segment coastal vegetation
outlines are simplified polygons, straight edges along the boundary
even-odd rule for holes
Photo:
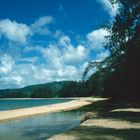
[[[22,88],[16,89],[6,89],[0,90],[0,98],[44,98],[53,97],[57,97],[61,96],[59,94],[61,89],[73,81],[63,81],[61,82],[54,82],[45,84],[33,85]]]
[[[89,85],[89,89],[94,92],[95,95],[102,95],[105,97],[110,97],[114,99],[121,99],[138,100],[140,96],[139,93],[140,73],[139,75],[140,67],[140,33],[140,1],[138,0],[130,1],[132,0],[110,0],[111,4],[117,3],[120,5],[116,16],[111,27],[108,28],[110,34],[107,38],[107,42],[104,47],[110,51],[110,56],[105,59],[104,61],[100,62],[90,62],[86,70],[85,69],[84,77],[85,77],[89,70],[93,68],[96,68],[97,70],[88,80]]]

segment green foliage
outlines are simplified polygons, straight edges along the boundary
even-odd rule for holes
[[[97,70],[88,80],[89,85],[89,89],[97,95],[102,95],[106,97],[111,97],[114,99],[122,99],[126,98],[131,99],[135,99],[133,100],[139,99],[140,95],[139,96],[140,70],[140,36],[140,1],[136,0],[133,1],[129,0],[110,0],[113,4],[117,2],[118,2],[120,6],[118,14],[117,14],[113,23],[113,27],[112,25],[109,30],[110,32],[110,36],[108,36],[107,40],[108,40],[106,45],[104,47],[110,51],[110,56],[103,61],[101,62],[92,62],[90,63],[85,71],[84,76],[85,77],[89,71],[93,68],[96,68]]]
[[[86,96],[90,96],[91,94],[88,90],[85,83],[83,82],[66,81],[63,81],[59,82],[55,82],[44,84],[30,86],[24,87],[26,88],[16,89],[12,89],[0,90],[0,98],[45,98],[62,97],[75,97]]]
[[[70,82],[68,81],[64,81],[60,82],[55,82],[44,84],[35,85],[29,86],[23,88],[17,89],[8,89],[0,90],[0,98],[46,98],[53,97],[57,97],[61,96],[59,94],[59,90],[60,90],[68,83]]]
[[[45,88],[47,87],[43,88],[39,88],[31,93],[31,98],[45,98],[54,97],[53,93],[50,88]]]
[[[14,91],[10,92],[5,92],[0,94],[0,98],[28,98],[28,95],[20,92],[18,91]]]
[[[73,82],[75,81],[67,83],[59,92],[59,95],[62,97],[79,97],[90,96],[90,95],[87,88],[85,83],[83,82]]]

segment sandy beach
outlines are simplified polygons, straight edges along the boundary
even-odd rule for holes
[[[41,106],[37,107],[28,108],[12,110],[4,111],[0,111],[0,123],[12,120],[19,118],[23,118],[32,116],[42,114],[57,112],[70,110],[79,108],[80,107],[88,105],[96,101],[103,100],[105,99],[99,98],[92,98],[86,97],[88,98],[84,97],[86,98],[77,98],[74,100],[68,102],[56,104],[50,105]]]
[[[111,119],[90,119],[86,121],[79,126],[73,129],[68,131],[68,132],[56,135],[48,139],[49,140],[83,140],[96,140],[100,139],[111,140],[123,140],[120,136],[120,138],[116,136],[119,135],[120,131],[124,132],[124,135],[132,136],[130,135],[132,134],[128,132],[130,131],[131,133],[132,130],[136,132],[139,131],[140,133],[140,123],[131,122],[127,121],[122,121],[115,119],[117,120]],[[103,134],[103,130],[107,133],[105,134],[104,132]],[[140,139],[140,134],[139,137]],[[116,134],[114,134],[115,132]],[[133,134],[135,134],[134,132]],[[117,135],[115,136],[113,135]],[[135,138],[135,135],[134,136]]]
[[[47,140],[90,140],[103,140],[101,139],[110,140],[122,140],[126,139],[129,140],[136,139],[140,139],[140,108],[122,108],[118,109],[113,109],[109,111],[107,111],[101,115],[97,117],[95,117],[95,113],[93,112],[86,113],[89,115],[87,119],[83,123],[82,121],[81,125],[74,128],[63,133],[55,135],[48,139]]]

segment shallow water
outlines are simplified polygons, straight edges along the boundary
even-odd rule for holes
[[[0,111],[5,110],[10,110],[22,108],[27,108],[37,106],[48,105],[52,104],[61,103],[73,100],[71,99],[0,99]]]
[[[80,116],[85,112],[75,111],[69,111],[67,112],[63,112],[48,114],[44,115],[36,116],[29,118],[16,120],[9,122],[0,124],[0,140],[45,140],[49,137],[55,134],[57,134],[63,132],[80,124]]]

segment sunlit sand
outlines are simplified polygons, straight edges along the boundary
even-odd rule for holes
[[[0,111],[0,122],[10,121],[11,120],[19,118],[23,118],[36,115],[50,113],[64,111],[75,109],[80,107],[88,105],[94,102],[95,101],[102,100],[104,99],[98,98],[78,98],[76,99],[68,102],[56,104],[50,105],[41,106],[37,107],[28,108],[20,109],[5,111]]]

